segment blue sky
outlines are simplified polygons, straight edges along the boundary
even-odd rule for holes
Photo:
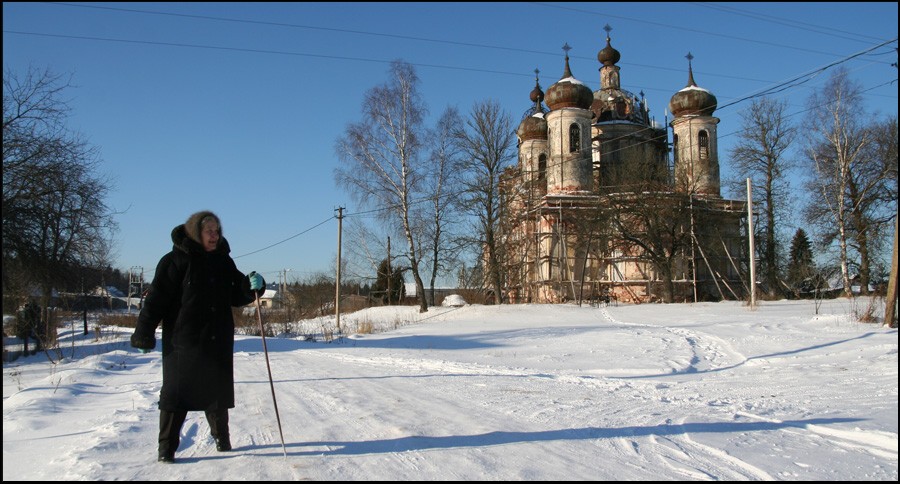
[[[70,126],[100,149],[104,169],[115,181],[110,206],[120,212],[113,266],[125,270],[138,265],[151,272],[159,258],[171,248],[170,230],[197,210],[209,209],[218,213],[240,270],[262,272],[270,282],[285,268],[291,280],[333,271],[337,236],[336,207],[343,206],[348,216],[365,211],[335,186],[333,172],[338,160],[333,145],[349,123],[359,121],[363,96],[368,89],[385,82],[390,61],[400,58],[416,66],[422,91],[433,118],[449,105],[466,114],[474,102],[494,98],[517,122],[528,107],[536,67],[545,90],[563,75],[563,44],[569,43],[572,73],[594,90],[599,88],[597,52],[605,46],[604,24],[612,26],[612,45],[621,52],[621,86],[634,93],[645,92],[653,118],[662,123],[670,97],[687,83],[687,53],[691,51],[696,82],[716,95],[720,107],[894,39],[887,46],[841,63],[863,87],[867,112],[897,115],[897,96],[897,3],[447,3],[85,3],[71,4],[3,2],[3,67],[22,74],[31,65],[73,76]],[[747,100],[719,109],[719,151],[723,178],[730,176],[728,151],[735,141]],[[802,113],[807,96],[826,81],[833,68],[776,95],[789,101],[792,112]]]

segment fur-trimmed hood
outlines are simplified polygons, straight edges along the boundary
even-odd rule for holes
[[[219,218],[212,211],[202,211],[191,215],[185,223],[177,226],[171,231],[171,236],[174,248],[188,253],[197,252],[204,252],[201,240],[200,231],[200,224],[203,219],[208,216],[214,217],[219,224],[220,236],[215,252],[219,253],[230,254],[230,247],[227,241],[222,235],[222,226]]]
[[[217,215],[210,211],[205,210],[194,213],[190,216],[184,224],[186,235],[196,242],[202,245],[202,238],[201,234],[202,230],[201,224],[206,218],[213,218],[219,227],[219,236],[223,234],[221,221]]]

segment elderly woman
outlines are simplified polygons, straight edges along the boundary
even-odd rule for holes
[[[160,422],[158,461],[172,463],[180,441],[180,431],[188,411],[204,411],[219,452],[231,450],[227,410],[234,407],[233,355],[234,339],[234,323],[231,308],[248,304],[265,291],[265,280],[253,271],[248,277],[239,271],[230,255],[230,248],[222,233],[220,219],[209,210],[192,214],[185,223],[174,228],[171,235],[174,246],[158,263],[150,289],[140,313],[135,331],[131,338],[131,345],[145,353],[155,348],[155,329],[162,323],[163,382],[159,400]]]

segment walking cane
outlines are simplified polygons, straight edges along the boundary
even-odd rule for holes
[[[263,346],[270,385],[275,413],[282,446],[285,459],[287,458],[285,442],[284,439],[276,400],[273,380],[269,360],[265,336],[265,330],[262,323],[260,303],[258,294],[256,294],[256,303],[257,313],[262,339]]]

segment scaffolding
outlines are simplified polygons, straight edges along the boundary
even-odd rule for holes
[[[526,171],[524,183],[515,192],[519,198],[511,203],[506,226],[508,254],[507,261],[507,297],[510,302],[556,303],[569,301],[597,303],[615,301],[639,303],[659,300],[664,282],[652,262],[633,247],[629,248],[615,247],[609,236],[612,227],[603,225],[601,215],[609,209],[610,195],[589,194],[546,194],[535,175]],[[742,243],[745,238],[743,222],[746,204],[740,201],[694,195],[690,201],[691,221],[696,213],[704,223],[691,223],[685,238],[691,242],[681,248],[673,265],[672,281],[673,299],[679,301],[742,299],[747,293],[744,269],[748,259]],[[689,195],[658,192],[641,196],[684,197]]]

